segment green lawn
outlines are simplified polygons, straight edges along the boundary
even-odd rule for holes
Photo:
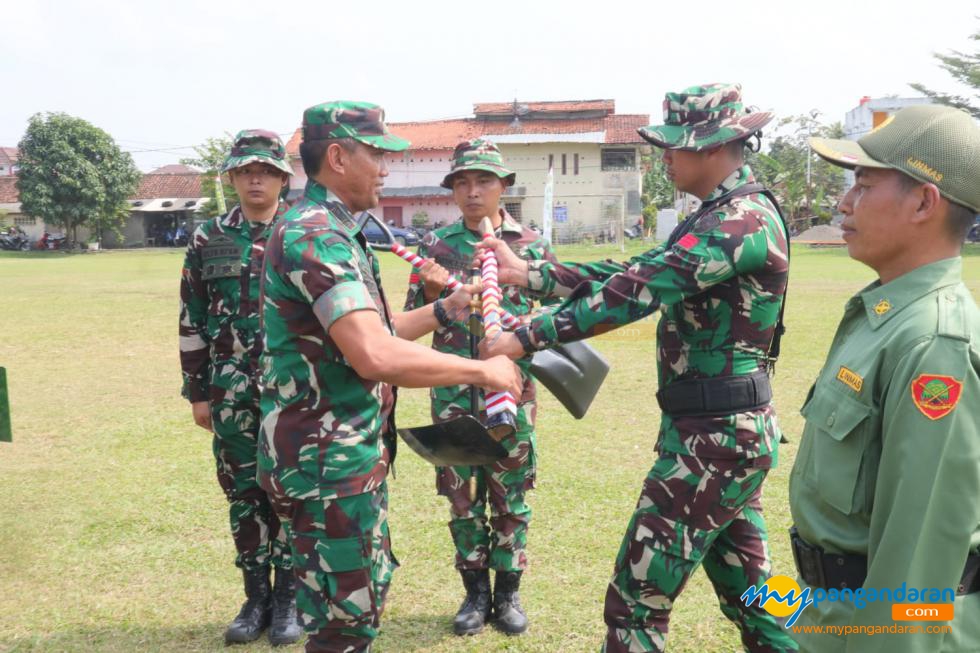
[[[0,365],[7,367],[11,385],[14,443],[0,446],[0,651],[223,651],[222,630],[240,606],[241,591],[223,496],[214,478],[210,436],[192,424],[188,406],[181,398],[176,333],[179,250],[75,254],[0,254]],[[454,569],[445,501],[435,495],[433,469],[403,446],[391,484],[391,520],[396,555],[401,559],[376,649],[380,651],[596,651],[603,635],[602,600],[620,539],[651,461],[659,417],[655,401],[655,344],[651,326],[605,336],[595,342],[612,363],[612,371],[587,418],[572,420],[549,395],[543,396],[539,416],[539,481],[532,495],[531,562],[521,594],[533,625],[525,636],[511,639],[492,631],[464,640],[451,635],[451,620],[462,594]],[[843,250],[796,248],[787,311],[788,332],[774,385],[782,423],[793,442],[783,448],[780,467],[770,475],[765,499],[776,569],[789,573],[787,481],[802,423],[797,410],[820,364],[846,299],[873,277],[870,270],[849,260]],[[707,579],[700,572],[675,606],[669,649],[676,653],[738,650],[737,631],[722,618]],[[401,392],[397,418],[402,426],[428,423],[425,392]],[[395,257],[384,255],[385,286],[396,305],[402,297],[409,267]],[[560,257],[575,261],[620,256],[615,247],[574,247],[559,250]],[[974,294],[980,293],[980,248],[968,251],[965,275]],[[262,642],[233,650],[266,651]]]

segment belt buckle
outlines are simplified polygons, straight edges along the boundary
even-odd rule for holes
[[[801,577],[810,585],[826,588],[827,584],[822,563],[822,551],[804,541],[798,534],[795,527],[791,531],[791,547],[795,563]]]

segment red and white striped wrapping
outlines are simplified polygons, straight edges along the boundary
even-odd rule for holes
[[[502,295],[498,282],[498,266],[496,257],[492,250],[486,250],[481,258],[482,286],[482,301],[484,337],[491,340],[499,336],[502,330],[503,310],[500,305]],[[515,398],[509,393],[488,393],[486,397],[486,407],[488,419],[488,427],[492,427],[496,421],[506,423],[516,426],[517,407]],[[481,225],[484,240],[493,238],[493,230],[489,220],[485,219]]]
[[[391,252],[410,263],[414,268],[419,268],[426,260],[396,242],[391,247]],[[508,329],[514,329],[520,326],[520,321],[514,316],[501,308],[500,311],[500,320],[504,327]],[[447,284],[450,290],[454,291],[463,283],[457,278],[451,275]]]

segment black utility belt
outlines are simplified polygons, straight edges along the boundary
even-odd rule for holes
[[[764,409],[772,400],[772,390],[767,371],[758,371],[748,375],[716,377],[675,381],[657,391],[656,397],[661,410],[672,417],[697,416],[718,416]]]
[[[805,542],[794,527],[789,530],[795,564],[800,576],[808,585],[825,589],[848,589],[853,590],[863,587],[867,574],[867,557],[859,554],[834,554],[825,552],[822,548]],[[968,556],[959,584],[956,589],[956,595],[961,596],[980,591],[980,554],[972,553]]]

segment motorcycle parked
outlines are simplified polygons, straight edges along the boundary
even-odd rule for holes
[[[41,237],[37,242],[36,247],[40,250],[63,250],[70,249],[70,243],[65,234],[54,234],[44,231]]]
[[[12,228],[0,234],[0,249],[11,251],[25,251],[29,250],[31,246],[30,242],[25,233],[17,229]]]

